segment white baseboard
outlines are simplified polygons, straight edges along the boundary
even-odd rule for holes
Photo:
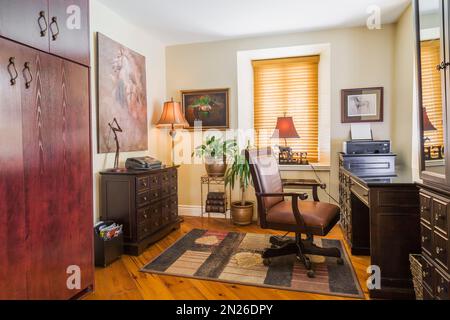
[[[187,205],[179,205],[179,215],[182,216],[201,217],[201,206]],[[215,213],[211,213],[209,217],[216,218],[225,218],[224,214]],[[208,213],[204,214],[204,217],[208,217]],[[227,213],[227,217],[229,218],[229,213]]]

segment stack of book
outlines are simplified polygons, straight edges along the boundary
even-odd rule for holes
[[[226,194],[223,192],[210,192],[208,195],[206,203],[206,212],[213,213],[226,213],[227,209],[227,201]]]

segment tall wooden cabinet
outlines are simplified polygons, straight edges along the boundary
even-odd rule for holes
[[[450,161],[448,161],[448,152],[450,145],[449,125],[450,121],[450,0],[433,1],[425,0],[414,0],[414,9],[416,25],[417,45],[418,94],[419,98],[420,140],[421,149],[420,156],[420,173],[423,183],[418,184],[421,188],[420,201],[421,223],[422,267],[421,281],[423,288],[423,298],[428,299],[450,300]]]
[[[0,299],[71,299],[93,288],[93,249],[92,228],[93,220],[92,199],[93,195],[92,186],[89,67],[81,64],[89,62],[89,42],[87,37],[79,47],[86,46],[87,51],[74,53],[70,47],[58,49],[58,56],[51,54],[51,48],[40,45],[40,37],[34,38],[28,32],[34,28],[24,19],[35,9],[39,9],[44,1],[2,1],[0,5],[2,18],[8,14],[8,19],[1,21],[0,34],[8,39],[0,37],[0,265]],[[80,286],[71,287],[67,285],[71,271],[80,270]],[[66,6],[73,1],[48,1]],[[89,35],[88,26],[85,22],[82,29]],[[22,29],[13,29],[22,23]]]

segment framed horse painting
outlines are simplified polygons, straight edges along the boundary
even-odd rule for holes
[[[383,122],[384,92],[383,87],[375,87],[373,88],[349,89],[342,90],[342,123],[376,122]]]
[[[115,119],[124,132],[118,136],[120,143],[120,150],[124,152],[148,150],[148,124],[147,120],[146,67],[145,57],[113,40],[100,33],[97,34],[98,54],[97,72],[98,78],[98,153],[113,153],[116,147],[110,125]]]

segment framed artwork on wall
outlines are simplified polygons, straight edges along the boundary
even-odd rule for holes
[[[120,152],[143,151],[148,150],[147,94],[146,89],[146,64],[145,57],[137,53],[100,33],[97,34],[98,56],[97,84],[98,88],[98,153],[113,153],[116,147],[113,134],[109,125],[115,118],[124,132],[120,136]]]
[[[213,129],[225,130],[229,128],[229,89],[212,89],[210,90],[202,90],[182,91],[182,98],[183,112],[186,119],[189,124],[189,129],[194,129],[196,125],[200,125],[201,124],[204,130]]]
[[[342,100],[341,105],[342,111],[342,123],[351,123],[374,122],[383,122],[384,113],[384,87],[375,87],[373,88],[343,89],[341,94]]]

